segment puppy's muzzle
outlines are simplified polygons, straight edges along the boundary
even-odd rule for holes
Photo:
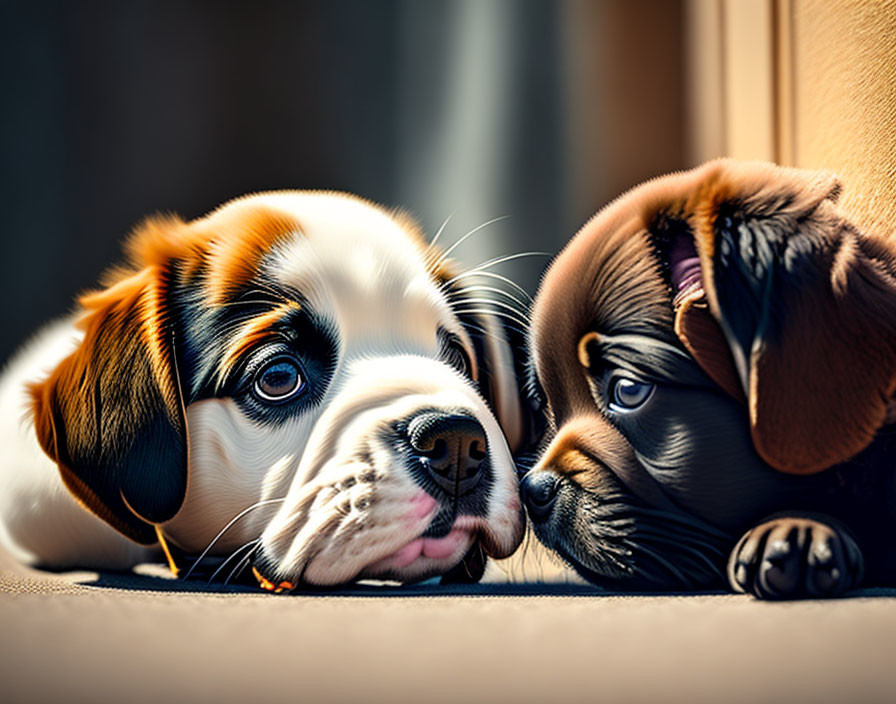
[[[487,443],[485,430],[477,420],[466,415],[437,412],[424,412],[412,419],[408,426],[408,442],[422,469],[438,490],[445,493],[451,499],[456,499],[475,490],[484,474],[483,470],[487,455]]]
[[[551,515],[559,487],[559,479],[554,473],[545,471],[531,471],[521,480],[520,491],[530,517],[534,523],[544,523]]]

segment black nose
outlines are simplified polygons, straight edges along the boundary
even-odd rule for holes
[[[555,474],[545,471],[534,471],[528,473],[521,481],[521,493],[532,521],[536,523],[542,523],[548,519],[552,511],[559,487],[559,479]]]
[[[486,455],[487,445],[485,432],[480,423],[470,416],[432,412],[426,412],[417,416],[409,423],[408,432],[411,447],[434,482],[451,496],[461,496],[473,490],[480,480]]]

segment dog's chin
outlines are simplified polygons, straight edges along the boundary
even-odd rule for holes
[[[554,509],[548,519],[533,524],[535,534],[544,545],[552,550],[584,579],[607,590],[652,592],[689,591],[723,586],[728,537],[685,514],[676,515],[646,506],[625,492],[597,496],[566,480],[558,493]]]
[[[524,523],[521,505],[516,495],[484,516],[463,514],[451,516],[447,506],[408,480],[366,469],[356,472],[348,481],[316,483],[303,487],[303,499],[297,501],[285,519],[275,519],[254,557],[255,570],[272,584],[287,583],[296,588],[303,586],[336,586],[364,580],[383,580],[412,583],[447,573],[460,563],[477,541],[486,555],[501,559],[512,553],[522,540]]]
[[[333,560],[334,553],[324,547],[302,567],[298,574],[265,557],[263,552],[256,557],[256,568],[261,574],[277,576],[275,582],[285,581],[294,586],[304,585],[322,587],[334,586],[365,580],[387,581],[408,584],[443,575],[459,564],[468,551],[478,542],[486,554],[499,558],[510,555],[521,541],[522,529],[518,536],[497,536],[484,518],[469,516],[457,516],[446,534],[436,537],[427,535],[428,525],[422,532],[418,529],[403,538],[393,535],[383,542],[368,544],[363,550],[344,553]],[[416,513],[421,505],[428,505],[426,499],[417,500]]]

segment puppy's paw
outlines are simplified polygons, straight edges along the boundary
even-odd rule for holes
[[[820,598],[837,596],[858,585],[863,578],[864,566],[861,550],[849,532],[833,520],[798,517],[782,517],[769,520],[748,531],[740,540],[732,552],[728,564],[728,579],[734,591],[753,593],[757,598],[770,599]]]

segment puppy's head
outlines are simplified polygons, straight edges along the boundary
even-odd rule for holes
[[[274,582],[333,584],[366,577],[415,580],[449,571],[466,556],[510,554],[521,539],[521,512],[512,452],[528,443],[530,407],[519,398],[512,349],[495,320],[479,312],[463,324],[456,310],[465,293],[409,220],[352,197],[331,193],[286,192],[257,195],[231,202],[205,218],[187,224],[175,218],[150,219],[130,242],[130,267],[113,273],[107,289],[83,298],[82,343],[34,392],[36,429],[42,446],[57,462],[66,484],[85,506],[133,540],[152,544],[159,529],[180,548],[197,554],[210,544],[222,555],[250,542],[258,571]]]
[[[556,434],[534,471],[523,482],[523,492],[538,535],[595,582],[619,580],[648,587],[691,587],[719,582],[736,533],[771,511],[794,507],[809,475],[846,461],[868,445],[882,425],[891,420],[896,378],[896,259],[884,243],[859,233],[835,208],[839,185],[829,176],[760,164],[717,161],[693,171],[658,179],[626,194],[592,219],[554,262],[538,294],[533,317],[533,354]]]

